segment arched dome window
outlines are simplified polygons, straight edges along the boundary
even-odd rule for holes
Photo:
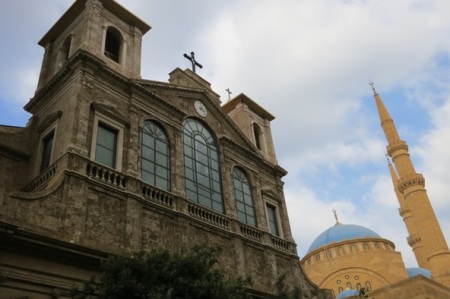
[[[363,249],[366,251],[370,249],[369,244],[367,243],[363,243]]]
[[[338,256],[341,256],[345,254],[344,249],[341,247],[339,247],[337,251]]]

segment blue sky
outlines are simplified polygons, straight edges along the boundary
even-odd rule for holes
[[[388,1],[270,0],[191,1],[119,0],[117,1],[153,27],[143,38],[142,75],[145,79],[167,81],[169,72],[178,67],[187,68],[190,64],[182,55],[194,51],[198,60],[205,68],[197,72],[211,83],[214,90],[226,101],[228,88],[236,95],[243,92],[277,117],[271,124],[279,164],[289,172],[285,179],[285,193],[294,237],[298,245],[298,254],[303,257],[315,237],[334,223],[333,208],[337,209],[340,222],[363,225],[395,243],[408,267],[416,264],[406,241],[407,232],[400,217],[384,154],[386,143],[380,125],[369,82],[373,81],[396,124],[401,136],[408,144],[417,171],[425,175],[428,192],[447,239],[450,240],[450,171],[450,79],[450,19],[448,15],[450,4],[449,0],[408,0]],[[0,124],[24,126],[30,116],[21,109],[34,94],[44,50],[36,43],[70,5],[72,1],[51,0],[41,1],[17,0],[2,3],[0,63]]]

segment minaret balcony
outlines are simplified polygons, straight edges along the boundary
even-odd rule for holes
[[[389,156],[393,157],[393,154],[396,152],[401,151],[408,152],[408,146],[406,142],[402,140],[396,140],[398,141],[390,142],[390,143],[387,147],[387,152]]]
[[[421,241],[421,239],[417,234],[413,234],[407,237],[407,241],[409,245],[409,246],[413,248],[418,246]]]
[[[412,188],[417,189],[424,189],[425,185],[425,180],[422,174],[417,173],[413,173],[415,174],[406,175],[399,179],[399,183],[398,187],[400,192],[405,194],[405,191]]]

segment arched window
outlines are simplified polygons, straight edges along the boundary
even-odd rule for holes
[[[361,283],[357,283],[356,288],[357,286],[357,290],[360,290],[361,288]]]
[[[237,212],[238,219],[242,222],[256,227],[256,221],[253,203],[249,181],[245,173],[239,168],[235,167],[233,171],[233,183],[234,187],[235,201]]]
[[[338,288],[339,293],[343,292],[343,288],[341,287]]]
[[[328,259],[332,258],[332,255],[330,251],[328,249],[326,252],[326,256]]]
[[[358,250],[356,246],[355,245],[351,245],[350,249],[351,247],[351,252],[357,252]]]
[[[213,137],[206,127],[202,125],[199,121],[192,119],[187,119],[183,125],[184,162],[185,176],[185,183],[186,195],[188,199],[220,212],[224,212],[220,171],[219,154]]]
[[[165,190],[169,190],[170,186],[169,148],[168,140],[166,135],[162,129],[153,121],[145,121],[141,133],[141,179],[145,182]]]
[[[258,124],[254,123],[253,124],[253,131],[255,142],[256,147],[260,150],[263,150],[263,138],[262,131]]]
[[[120,33],[116,28],[112,27],[108,27],[106,31],[105,43],[104,54],[106,56],[112,60],[118,63],[120,62],[120,58],[122,42],[122,37]]]
[[[366,291],[371,291],[372,290],[371,285],[369,281],[367,281],[366,284]]]
[[[378,243],[377,242],[375,243],[374,244],[375,249],[379,249],[380,247]]]
[[[344,251],[342,247],[339,247],[337,252],[338,254],[338,256],[340,256],[344,255]]]
[[[59,50],[58,57],[58,67],[62,67],[69,58],[71,54],[72,36],[73,35],[69,35],[61,46]]]
[[[319,254],[317,254],[316,257],[316,261],[320,261],[321,259]]]
[[[369,246],[368,243],[364,243],[363,245],[363,249],[366,251],[369,250]]]
[[[346,285],[348,289],[352,289],[352,286],[350,282],[347,282]]]

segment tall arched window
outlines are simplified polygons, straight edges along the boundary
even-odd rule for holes
[[[238,218],[240,221],[253,226],[256,226],[256,220],[255,216],[253,203],[249,181],[247,177],[243,171],[239,168],[235,167],[233,171],[233,183],[234,187],[235,201],[237,212]]]
[[[141,138],[141,179],[145,182],[165,190],[169,190],[170,186],[169,148],[168,140],[166,135],[162,129],[154,122],[150,121],[145,121],[142,129]]]
[[[73,35],[69,35],[61,46],[59,50],[58,59],[58,68],[62,67],[66,62],[69,58],[71,54],[72,36]]]
[[[264,140],[263,141],[262,131],[258,124],[254,123],[253,124],[253,131],[255,142],[256,147],[260,150],[263,150]]]
[[[357,252],[358,250],[356,246],[355,245],[351,245],[350,249],[351,247],[351,252]]]
[[[116,28],[112,27],[108,27],[106,33],[105,42],[104,55],[111,59],[112,60],[118,63],[120,62],[120,58],[122,42],[122,37],[120,33]]]
[[[220,167],[218,151],[213,137],[206,127],[196,120],[192,119],[187,119],[183,125],[184,162],[185,176],[185,183],[186,195],[188,199],[220,212],[224,212],[220,171]]]

